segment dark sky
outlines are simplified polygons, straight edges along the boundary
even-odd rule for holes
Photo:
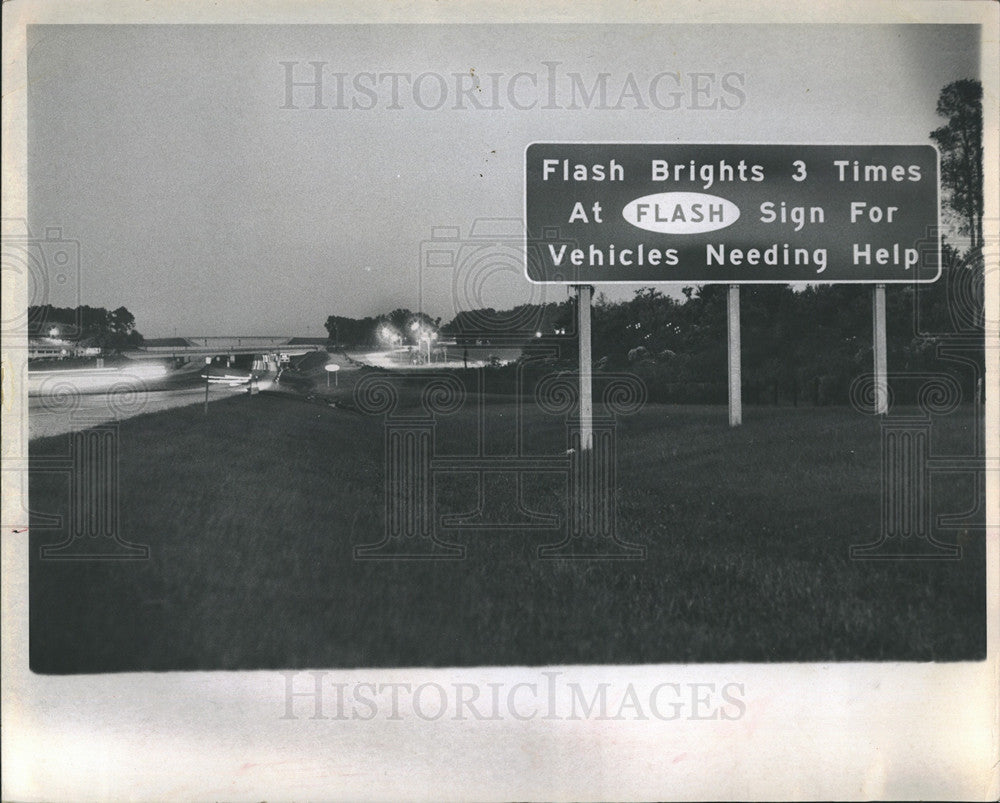
[[[524,149],[532,140],[908,144],[928,142],[939,88],[956,79],[978,76],[976,28],[959,26],[541,26],[247,26],[35,26],[28,30],[28,223],[36,237],[52,226],[80,244],[81,303],[129,307],[146,336],[178,334],[319,334],[328,314],[362,317],[404,306],[417,309],[422,265],[434,227],[457,227],[465,243],[476,219],[521,217]],[[474,270],[424,269],[423,309],[448,321],[460,307],[563,299],[566,290],[528,285],[508,250],[487,254],[450,244]],[[325,103],[337,105],[335,73],[345,73],[344,108],[312,109],[312,89],[295,89],[296,109],[285,109],[285,61],[295,62],[295,80],[312,78],[311,60],[325,62]],[[587,90],[607,72],[607,108],[572,108],[571,73],[579,73]],[[456,85],[474,88],[490,108],[456,98]],[[615,108],[631,74],[640,93]],[[75,291],[53,287],[52,303],[73,303]],[[657,84],[659,108],[650,99],[650,82],[661,73],[678,73]],[[400,72],[398,102],[393,103],[390,78],[376,77]],[[440,76],[448,101],[435,110]],[[356,80],[377,92],[376,99],[351,85]],[[627,297],[628,287],[608,294]]]

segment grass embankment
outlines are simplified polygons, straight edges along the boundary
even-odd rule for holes
[[[958,535],[966,550],[962,561],[862,562],[849,560],[849,545],[874,541],[879,529],[879,423],[845,408],[750,408],[740,429],[727,428],[725,408],[651,406],[619,423],[618,527],[621,538],[647,547],[644,561],[545,561],[536,559],[537,546],[560,541],[562,530],[474,529],[446,531],[444,539],[467,547],[464,561],[360,562],[353,559],[353,546],[380,541],[384,528],[383,420],[323,404],[260,393],[213,403],[207,418],[199,407],[180,408],[123,422],[120,431],[121,535],[150,546],[151,558],[140,562],[61,562],[38,559],[40,545],[61,541],[61,531],[32,528],[31,663],[36,672],[65,672],[344,666],[842,660],[949,660],[979,657],[985,650],[984,536],[982,528]],[[438,422],[438,453],[468,454],[476,448],[476,410],[470,405]],[[532,409],[526,415],[528,451],[557,455],[566,449],[565,421]],[[540,512],[565,516],[566,480],[552,474],[525,477],[525,505]],[[514,476],[498,474],[485,485],[484,521],[525,521],[517,509]],[[965,409],[935,422],[933,451],[962,455],[971,440],[972,411]],[[31,508],[37,513],[67,513],[66,477],[38,472],[31,477]],[[438,512],[470,512],[478,506],[474,479],[452,475],[438,479]],[[487,451],[513,451],[514,403],[489,403],[486,419]],[[959,476],[934,481],[934,512],[958,512],[972,507],[972,483]],[[67,440],[63,436],[31,443],[32,459],[65,453]]]

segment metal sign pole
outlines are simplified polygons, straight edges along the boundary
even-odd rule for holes
[[[742,421],[741,379],[740,300],[739,285],[730,285],[728,289],[728,363],[729,423],[731,427],[740,426]]]
[[[580,444],[581,450],[588,451],[592,449],[593,441],[592,371],[591,352],[591,300],[592,288],[587,285],[576,286],[578,306],[579,352]]]
[[[204,412],[207,416],[208,411],[209,393],[209,378],[212,359],[211,357],[205,357],[205,391]]]
[[[885,285],[880,283],[874,287],[873,304],[873,342],[875,393],[875,414],[884,415],[888,413],[888,404],[886,318]]]

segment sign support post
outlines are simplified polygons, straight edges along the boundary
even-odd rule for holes
[[[576,285],[577,295],[579,343],[579,402],[580,424],[580,451],[591,451],[593,444],[592,368],[591,339],[591,300],[592,288],[588,285]]]
[[[335,386],[339,388],[339,372],[340,366],[335,363],[327,363],[324,367],[327,374],[327,388],[330,388],[330,373],[334,374]]]
[[[875,413],[879,415],[887,415],[888,409],[887,357],[885,284],[879,283],[875,285],[873,299],[873,343],[875,394]]]
[[[728,292],[728,381],[729,423],[731,427],[740,426],[742,422],[741,369],[740,294],[739,285],[729,285]]]
[[[210,368],[212,361],[212,357],[205,357],[205,390],[204,413],[208,414],[209,391],[210,373]]]

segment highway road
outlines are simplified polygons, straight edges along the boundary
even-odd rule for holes
[[[85,429],[100,424],[172,408],[203,403],[205,398],[205,385],[201,383],[194,386],[154,390],[128,390],[47,396],[29,396],[28,426],[30,439],[62,434]],[[245,387],[232,387],[225,385],[212,385],[209,389],[210,401],[246,392]]]
[[[173,408],[204,403],[206,386],[200,376],[202,364],[193,364],[179,371],[169,371],[163,367],[139,363],[116,368],[90,368],[29,372],[28,438],[32,440],[86,429],[100,424]],[[388,350],[351,354],[353,362],[336,355],[328,355],[327,362],[340,365],[340,391],[349,393],[350,381],[344,382],[363,364],[395,370],[411,370],[415,368],[437,369],[444,365],[455,368],[463,365],[463,349],[449,348],[446,363],[442,353],[436,353],[433,363],[412,364],[412,355],[405,349]],[[258,383],[259,390],[282,389],[290,393],[313,392],[327,396],[331,391],[326,388],[329,377],[314,366],[303,375],[290,370],[280,384],[275,384],[274,374],[262,374]],[[509,359],[521,352],[490,347],[469,347],[468,367],[479,367],[485,364],[484,354],[497,354]],[[211,384],[209,390],[210,401],[246,392],[246,385]]]

